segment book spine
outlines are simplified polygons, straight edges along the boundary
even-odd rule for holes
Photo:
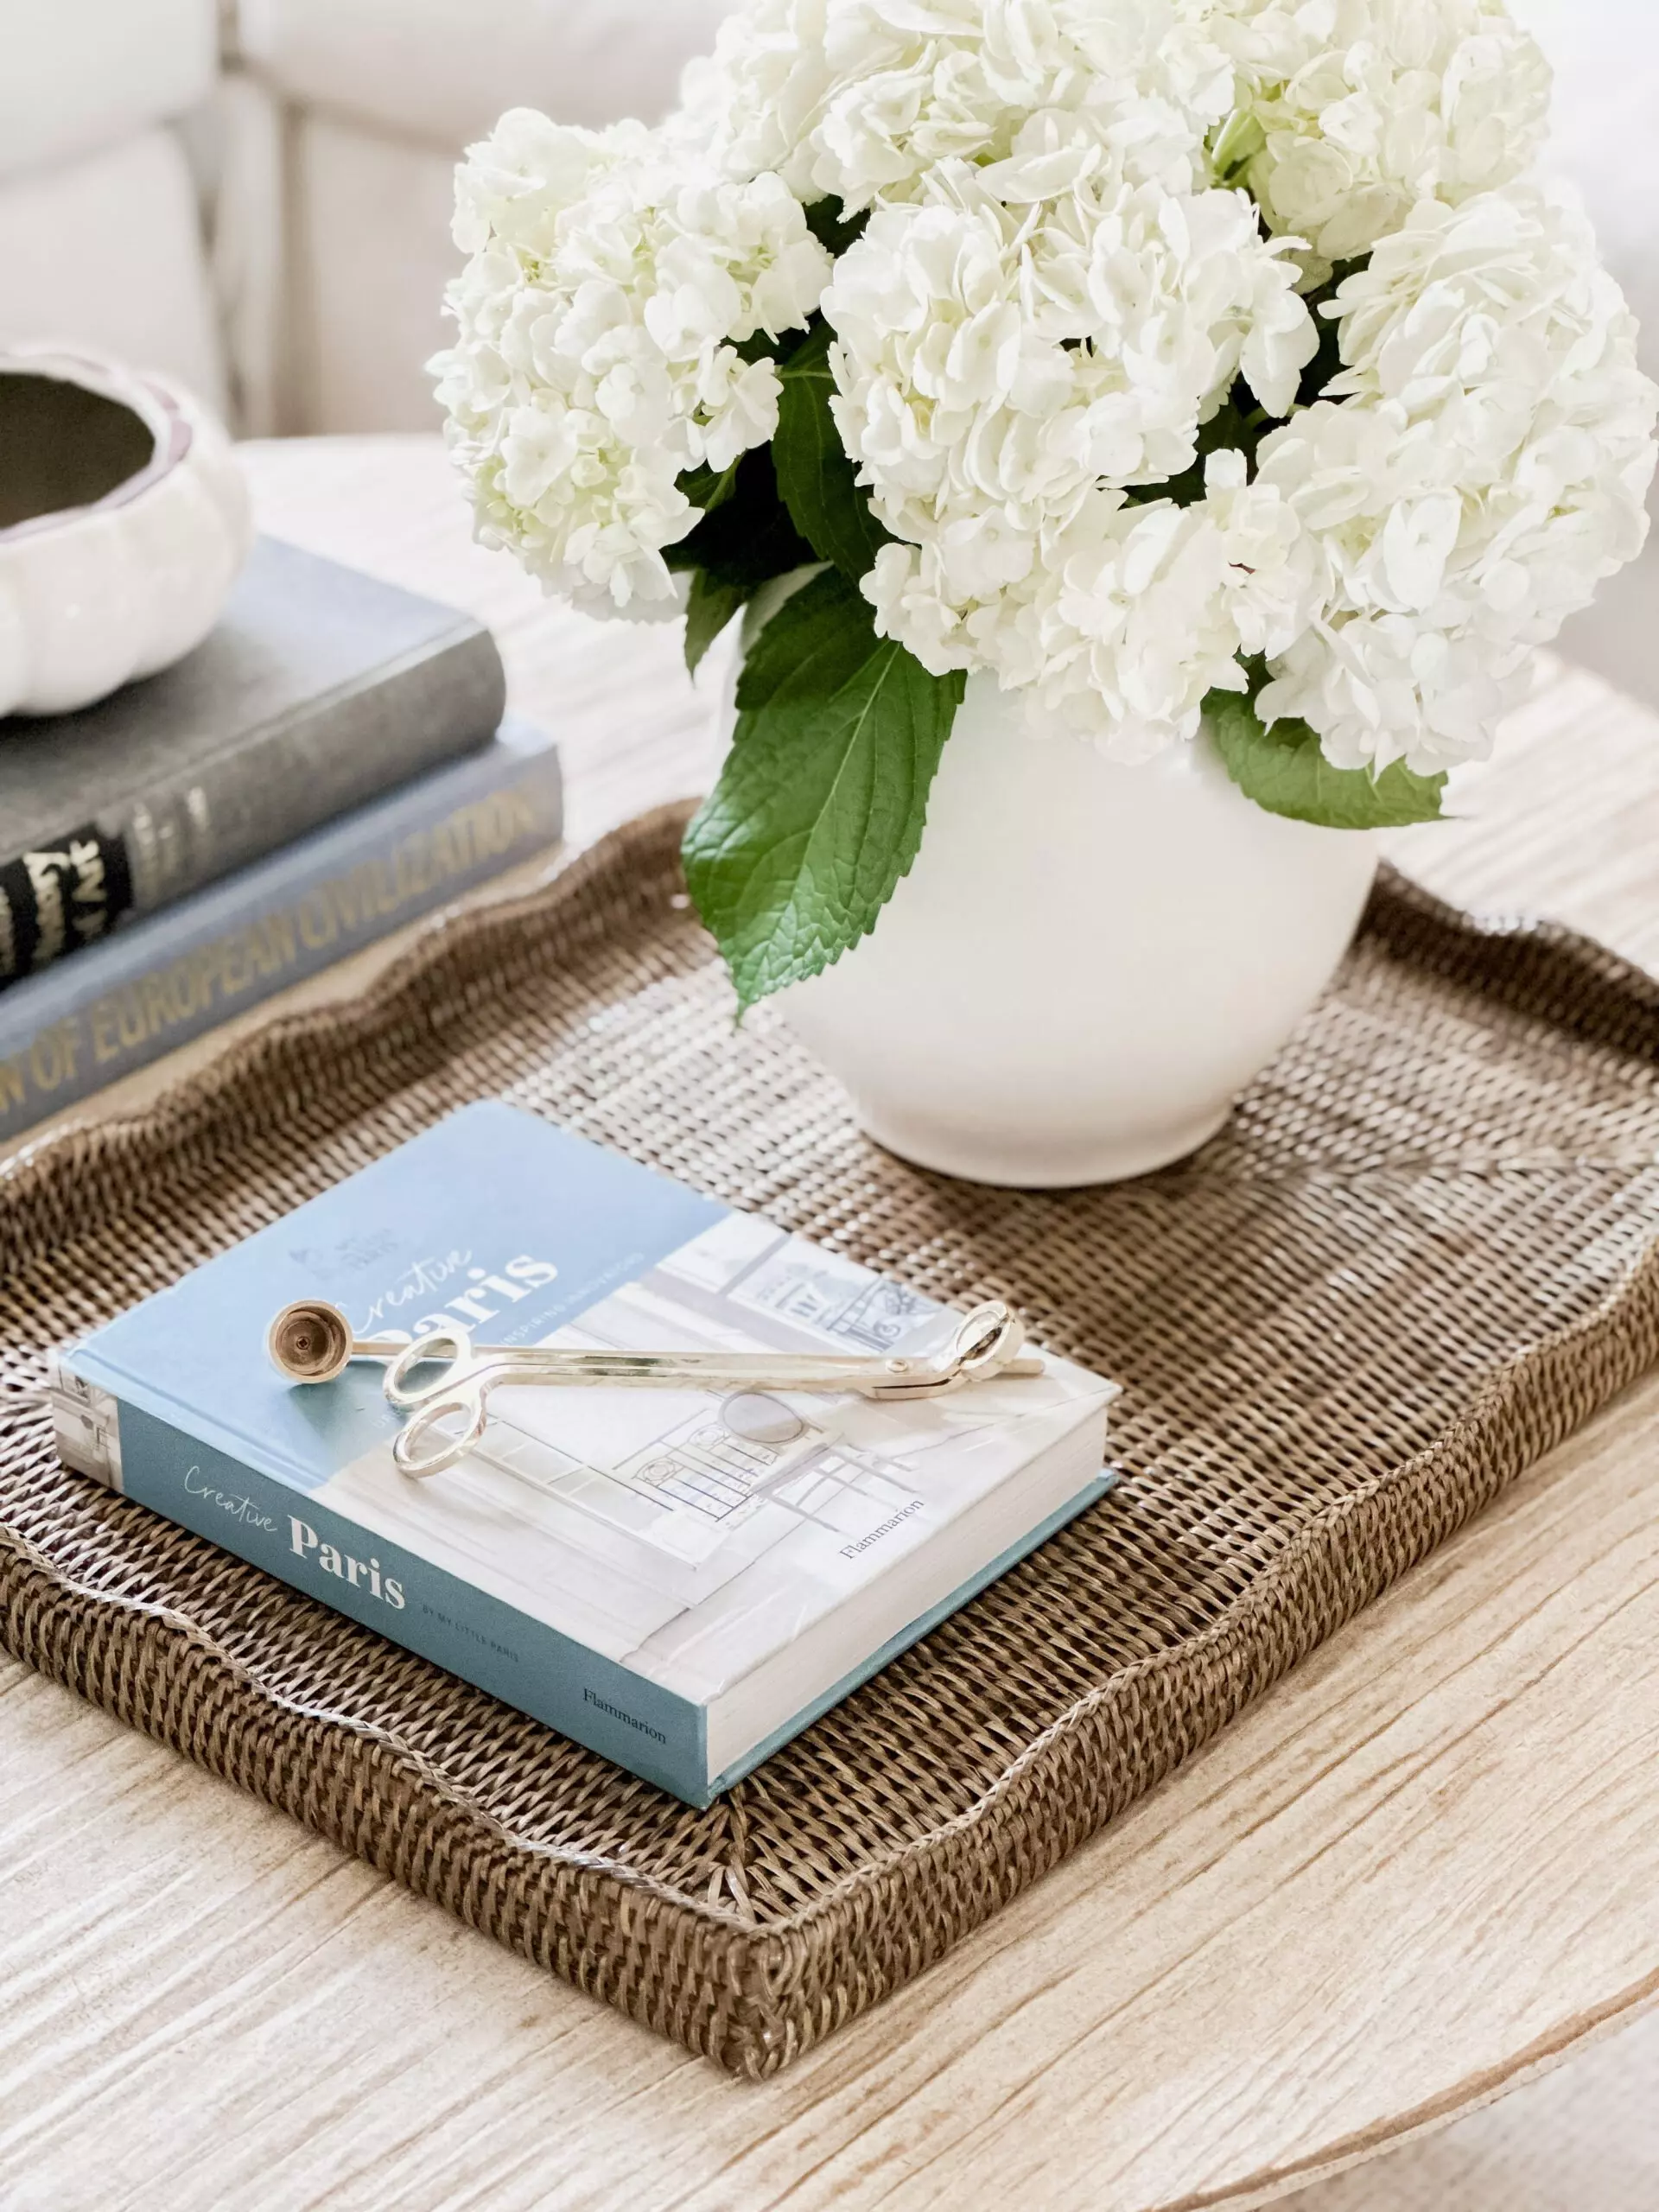
[[[481,1592],[400,1545],[108,1390],[61,1362],[47,1392],[63,1462],[393,1641],[696,1806],[710,1802],[702,1709]]]
[[[119,932],[84,956],[0,995],[0,1139],[19,1133],[532,855],[562,834],[562,788],[557,748],[500,743],[373,804],[185,903]]]
[[[359,683],[269,723],[219,758],[9,856],[0,850],[0,988],[103,939],[128,914],[141,916],[181,899],[417,776],[486,745],[505,709],[505,674],[491,633],[470,623],[436,652],[426,648]]]

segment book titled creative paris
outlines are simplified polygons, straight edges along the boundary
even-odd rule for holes
[[[454,1467],[422,1481],[400,1473],[391,1451],[399,1424],[372,1362],[316,1387],[289,1383],[267,1361],[266,1330],[284,1305],[319,1295],[342,1307],[359,1336],[412,1338],[461,1322],[479,1342],[646,1351],[914,1352],[950,1335],[953,1317],[912,1290],[518,1110],[494,1102],[469,1107],[128,1313],[62,1357],[49,1393],[64,1459],[692,1803],[702,1806],[1103,1495],[1109,1382],[1052,1357],[1040,1380],[999,1379],[942,1399],[899,1403],[759,1390],[499,1389],[483,1440]]]

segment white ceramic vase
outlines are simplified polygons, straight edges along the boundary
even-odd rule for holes
[[[248,496],[224,429],[184,391],[160,378],[68,354],[36,350],[0,354],[0,714],[55,715],[90,704],[127,682],[167,667],[200,642],[219,616],[251,540]]]
[[[1116,764],[1072,736],[1033,737],[1021,728],[1021,705],[982,677],[971,679],[936,782],[918,859],[868,938],[819,977],[791,988],[776,1001],[792,1030],[846,1086],[866,1132],[902,1157],[958,1178],[1027,1187],[1062,1187],[1128,1178],[1186,1156],[1220,1129],[1237,1095],[1272,1059],[1323,991],[1353,937],[1377,867],[1374,837],[1301,824],[1262,811],[1232,785],[1207,735],[1134,767]]]

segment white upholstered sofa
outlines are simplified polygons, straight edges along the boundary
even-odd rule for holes
[[[331,429],[431,427],[434,406],[420,365],[442,338],[438,296],[456,260],[448,238],[454,157],[509,105],[535,105],[570,121],[596,124],[630,112],[655,117],[671,105],[684,60],[709,44],[728,0],[240,0],[237,44],[242,67],[280,105],[287,224],[286,357],[278,366],[276,404],[281,427]]]
[[[195,170],[178,119],[202,115],[212,99],[219,67],[214,0],[0,0],[0,340],[67,337],[169,368],[216,401],[226,396],[225,350]]]
[[[438,296],[455,259],[448,240],[453,162],[506,105],[529,102],[584,123],[670,105],[683,60],[710,41],[727,0],[0,0],[0,345],[21,339],[76,340],[173,372],[257,431],[430,428],[435,416],[421,364],[442,338]]]

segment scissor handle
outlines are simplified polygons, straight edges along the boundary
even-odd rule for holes
[[[1026,1342],[1026,1329],[1020,1316],[1001,1300],[989,1300],[970,1312],[961,1322],[953,1346],[952,1363],[961,1378],[971,1380],[1003,1372],[1018,1359]]]
[[[400,1410],[410,1411],[460,1387],[461,1379],[478,1365],[469,1332],[461,1325],[448,1325],[415,1338],[391,1362],[384,1378],[384,1393],[390,1404]],[[416,1370],[427,1365],[437,1366],[442,1371],[418,1385],[411,1380]]]
[[[417,1480],[434,1477],[454,1465],[481,1442],[489,1420],[484,1392],[475,1386],[459,1389],[419,1401],[393,1444],[394,1463],[401,1472]],[[460,1433],[448,1432],[442,1424],[459,1415],[467,1424]],[[433,1449],[422,1449],[429,1438],[433,1440]]]

